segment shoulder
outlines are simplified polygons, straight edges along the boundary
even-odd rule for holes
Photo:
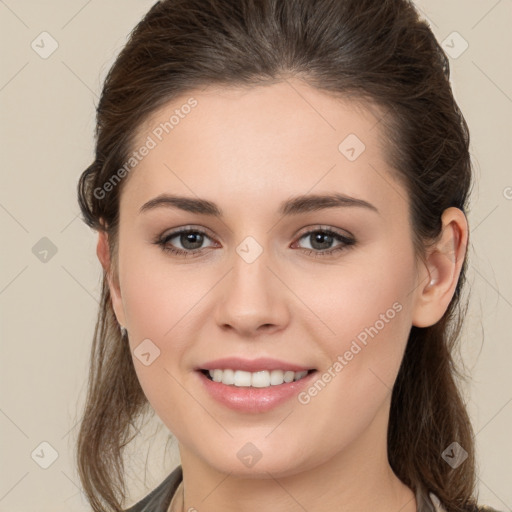
[[[442,504],[434,493],[430,492],[429,497],[432,504],[435,512],[446,512],[446,508]],[[474,506],[472,508],[468,508],[466,512],[501,512],[489,506],[480,505]]]
[[[468,512],[500,512],[500,511],[489,506],[483,505],[475,505],[470,511],[468,508]]]
[[[182,479],[182,467],[180,465],[172,471],[157,487],[141,500],[129,508],[124,511],[126,512],[166,512],[177,488]]]

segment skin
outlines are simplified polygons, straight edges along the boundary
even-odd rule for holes
[[[398,479],[388,464],[386,436],[391,394],[412,324],[424,328],[440,320],[452,298],[465,254],[467,227],[465,215],[455,207],[444,211],[442,237],[427,251],[425,264],[414,253],[406,192],[388,165],[376,110],[364,109],[349,100],[336,99],[295,79],[263,87],[241,89],[212,87],[190,93],[164,106],[139,129],[135,147],[141,147],[150,132],[193,96],[199,103],[136,167],[125,182],[121,195],[117,266],[112,266],[105,233],[99,235],[98,256],[108,274],[113,304],[119,323],[127,328],[131,352],[147,337],[160,349],[160,355],[147,367],[134,356],[134,365],[143,390],[156,413],[178,440],[184,476],[184,510],[212,511],[350,511],[411,512],[417,510],[413,492]],[[397,301],[403,308],[306,406],[293,399],[266,413],[239,413],[217,403],[203,389],[194,367],[202,362],[234,355],[247,358],[274,357],[326,372],[360,332],[372,325]],[[379,212],[357,206],[330,208],[284,217],[277,213],[281,202],[297,195],[339,192],[370,202]],[[171,255],[154,242],[158,236],[189,225],[209,231],[198,257]],[[141,206],[164,192],[214,201],[225,214],[221,219],[164,206],[140,213]],[[355,237],[356,243],[330,255],[307,254],[314,242],[303,233],[324,227]],[[337,149],[348,134],[356,134],[367,148],[353,163]],[[254,262],[248,264],[235,250],[247,236],[252,236],[264,250]],[[250,468],[241,463],[236,453],[249,441],[262,453],[261,459]],[[323,251],[341,245],[335,238]],[[171,243],[183,250],[178,236]]]

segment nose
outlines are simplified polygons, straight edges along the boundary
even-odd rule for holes
[[[251,262],[247,261],[236,252],[233,258],[233,267],[219,287],[215,315],[215,320],[218,326],[224,331],[235,331],[240,337],[252,338],[264,333],[268,334],[282,330],[287,326],[290,320],[289,305],[286,300],[287,290],[283,284],[276,276],[276,270],[268,258],[265,249],[256,260]]]

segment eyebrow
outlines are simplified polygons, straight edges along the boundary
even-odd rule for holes
[[[313,211],[317,211],[330,208],[349,207],[360,207],[379,213],[378,209],[372,204],[362,199],[356,198],[338,193],[323,195],[302,195],[287,200],[281,203],[279,210],[279,214],[283,216],[297,215]],[[161,207],[174,208],[189,212],[222,218],[223,214],[222,210],[214,203],[208,200],[183,196],[179,196],[166,194],[162,194],[143,204],[139,211],[141,213]]]

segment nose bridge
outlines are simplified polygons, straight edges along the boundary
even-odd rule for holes
[[[236,247],[232,259],[232,270],[226,278],[222,291],[222,296],[219,301],[216,315],[218,324],[224,327],[229,326],[246,334],[256,330],[262,326],[280,328],[288,321],[287,309],[285,301],[284,291],[268,267],[272,267],[271,251],[258,242],[254,237],[248,236]]]

